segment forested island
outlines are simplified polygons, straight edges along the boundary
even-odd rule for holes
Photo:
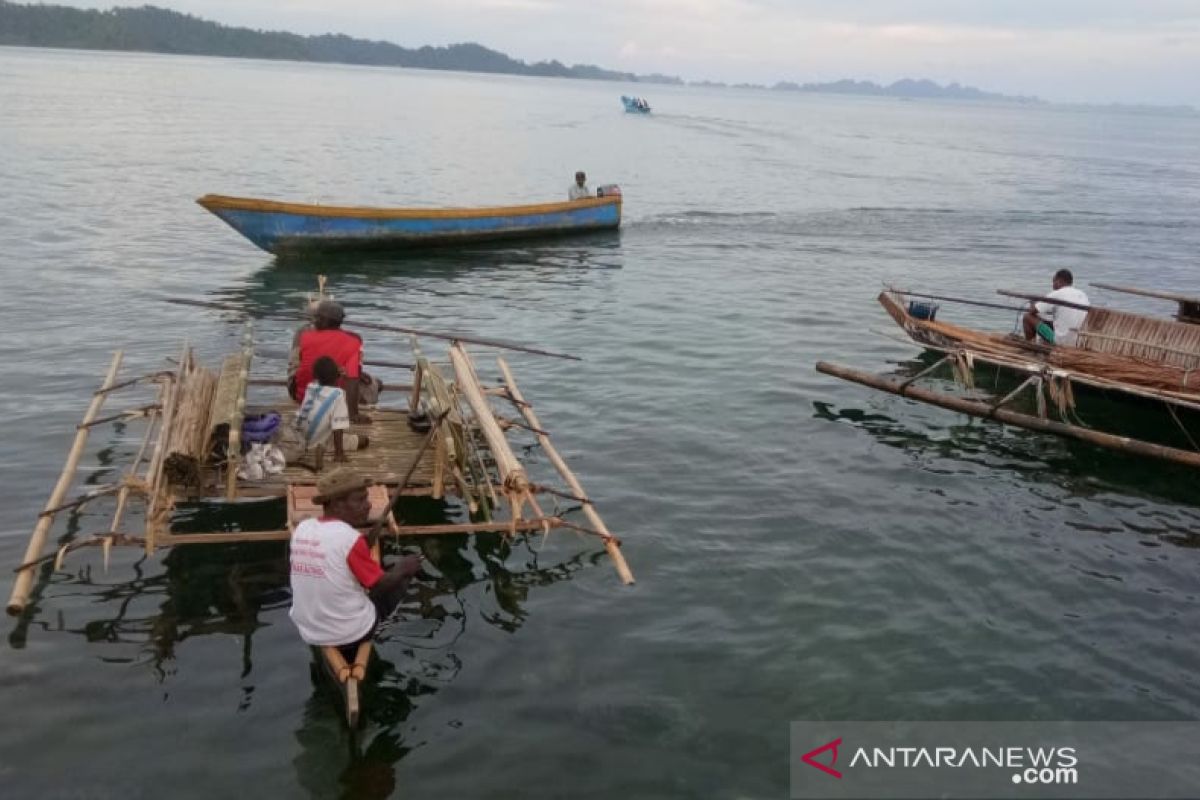
[[[1004,95],[954,83],[943,85],[927,80],[902,79],[887,85],[847,79],[822,83],[779,82],[770,87],[758,84],[700,81],[689,84],[677,76],[658,74],[641,75],[582,64],[568,66],[556,60],[527,63],[476,43],[406,48],[389,42],[358,39],[337,33],[307,36],[280,31],[265,31],[227,26],[176,11],[150,6],[89,10],[58,5],[20,4],[0,0],[0,45],[103,50],[336,63],[535,76],[778,91],[890,97],[910,99],[948,99],[1030,104],[1045,103],[1037,97]],[[1189,106],[1168,107],[1110,105],[1111,109],[1194,114]]]
[[[601,80],[683,84],[680,78],[661,75],[638,75],[587,65],[568,66],[554,60],[529,64],[475,43],[411,49],[382,41],[370,41],[337,34],[306,36],[277,31],[263,31],[226,26],[171,10],[150,6],[89,10],[53,5],[23,5],[0,0],[0,45],[145,52],[336,63]]]

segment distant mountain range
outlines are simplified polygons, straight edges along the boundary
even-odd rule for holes
[[[358,39],[339,34],[304,36],[283,32],[230,27],[171,10],[150,6],[87,10],[51,5],[24,5],[0,0],[0,45],[127,51],[304,61],[631,82],[685,85],[680,77],[658,74],[640,75],[581,64],[568,66],[556,60],[527,63],[473,42],[411,49],[387,42]],[[943,86],[931,81],[906,78],[885,86],[868,81],[843,80],[821,83],[778,82],[773,86],[702,81],[689,84],[694,86],[924,99],[947,99],[1032,104],[1046,103],[1037,97],[1003,95],[953,83]],[[1160,111],[1188,114],[1196,112],[1190,107],[1113,106],[1106,107],[1134,111]]]
[[[867,81],[844,79],[832,82],[798,84],[790,82],[779,82],[772,89],[790,91],[935,99],[983,100],[996,102],[1041,103],[1046,102],[1034,96],[1013,96],[990,92],[954,83],[944,86],[929,80],[916,80],[905,78],[886,86]]]

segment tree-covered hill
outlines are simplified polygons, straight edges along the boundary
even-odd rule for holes
[[[159,7],[115,8],[104,11],[79,9],[53,5],[22,5],[0,0],[0,45],[156,52],[162,53],[308,61],[573,78],[670,83],[682,83],[678,78],[663,76],[639,76],[588,65],[567,66],[555,60],[530,64],[474,43],[409,49],[388,42],[363,40],[336,34],[305,36],[283,32],[230,27]]]

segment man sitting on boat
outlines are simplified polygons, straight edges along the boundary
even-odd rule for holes
[[[347,462],[346,451],[367,449],[369,442],[368,436],[349,433],[350,419],[344,391],[337,386],[340,375],[340,369],[331,357],[323,356],[316,361],[313,367],[313,380],[306,388],[300,407],[290,425],[281,429],[279,443],[289,464],[297,461],[308,452],[333,445],[333,462]]]
[[[345,314],[344,307],[336,302],[324,299],[314,309],[312,327],[301,330],[296,336],[297,367],[294,375],[289,378],[289,393],[295,402],[300,402],[306,389],[313,378],[313,364],[324,355],[332,358],[341,371],[340,387],[344,389],[351,422],[362,423],[371,421],[358,410],[364,387],[364,377],[368,383],[367,388],[377,390],[376,382],[362,372],[362,338],[356,334],[341,329]]]
[[[1061,303],[1031,301],[1031,309],[1022,317],[1025,339],[1031,341],[1037,338],[1050,345],[1075,346],[1078,329],[1082,327],[1087,315],[1087,309],[1073,307],[1090,305],[1087,295],[1073,286],[1073,276],[1069,269],[1060,269],[1055,274],[1052,281],[1053,291],[1046,296],[1046,300],[1057,301]]]
[[[368,523],[371,508],[367,490],[372,482],[346,466],[325,474],[318,482],[315,502],[323,506],[323,517],[303,520],[293,532],[289,548],[292,606],[289,614],[304,641],[310,645],[348,648],[350,660],[358,644],[373,635],[381,623],[389,617],[403,598],[411,578],[420,570],[421,556],[406,556],[386,572],[372,557],[366,539],[355,527]]]
[[[589,198],[593,196],[591,191],[586,184],[586,174],[582,171],[575,172],[575,183],[570,186],[569,193],[569,200],[573,201],[576,200]]]

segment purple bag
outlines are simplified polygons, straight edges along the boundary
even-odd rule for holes
[[[270,441],[281,423],[281,415],[277,412],[271,411],[264,414],[247,416],[243,421],[242,428],[242,443],[266,443]]]

